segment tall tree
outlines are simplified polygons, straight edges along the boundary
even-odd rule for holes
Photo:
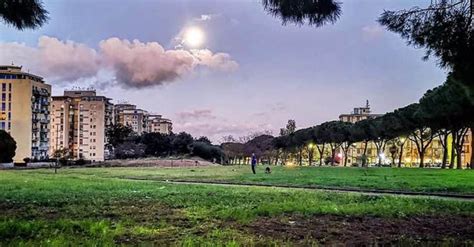
[[[319,157],[319,166],[322,166],[323,162],[326,144],[326,141],[323,130],[320,125],[313,127],[312,134],[312,142],[315,143],[316,147],[318,151]]]
[[[173,148],[173,152],[176,154],[186,154],[190,153],[191,149],[191,145],[194,141],[193,137],[189,134],[185,132],[181,132],[175,136],[172,140],[171,144]]]
[[[469,0],[460,0],[456,1],[446,0],[441,0],[437,1],[433,1],[429,7],[424,9],[419,8],[397,11],[385,11],[380,18],[379,22],[390,30],[401,35],[411,45],[424,48],[426,52],[424,59],[432,55],[436,57],[440,66],[451,70],[453,78],[464,88],[465,92],[472,102],[474,102],[474,55],[474,40],[473,11],[474,3]]]
[[[48,19],[48,12],[44,9],[43,4],[41,0],[2,0],[0,3],[0,17],[6,24],[11,25],[20,30],[28,28],[34,29],[39,27],[46,23]]]
[[[284,24],[288,23],[303,24],[307,24],[318,27],[330,23],[335,23],[339,18],[341,14],[341,3],[331,0],[262,0],[263,5],[265,10],[272,15],[281,19]]]
[[[111,146],[115,148],[116,147],[120,144],[124,143],[126,140],[132,136],[134,132],[130,126],[126,126],[121,124],[114,124],[116,125],[112,125],[107,129],[106,130],[106,135],[108,142]]]

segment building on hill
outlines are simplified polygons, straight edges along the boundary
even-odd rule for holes
[[[140,135],[148,130],[148,118],[149,114],[146,110],[138,109],[136,105],[125,103],[122,104],[116,104],[114,107],[114,116],[116,124],[120,124],[131,127],[134,132]]]
[[[167,135],[171,134],[172,130],[172,123],[170,119],[168,119],[162,118],[162,115],[151,114],[153,115],[149,115],[148,124],[148,132],[155,133],[159,133]]]
[[[36,160],[48,159],[50,120],[51,85],[45,83],[42,77],[22,71],[22,66],[4,65],[0,67],[0,92],[1,96],[0,103],[0,129],[4,130],[10,133],[15,140],[17,144],[16,154],[14,158],[14,162],[22,162],[24,158],[28,158]]]
[[[73,159],[84,159],[94,161],[103,161],[106,155],[105,146],[107,142],[105,134],[106,129],[113,123],[113,105],[108,97],[96,95],[96,91],[91,89],[85,90],[65,90],[63,96],[52,96],[51,144],[49,154],[53,155],[56,150],[64,149],[68,149]]]
[[[374,114],[372,113],[370,107],[369,102],[367,99],[365,107],[358,107],[354,108],[353,112],[349,114],[341,114],[339,117],[340,120],[344,122],[349,122],[353,123],[366,119],[372,119],[384,115],[382,114]]]

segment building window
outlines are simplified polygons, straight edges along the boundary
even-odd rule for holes
[[[1,109],[2,111],[6,111],[6,105],[3,101],[2,103],[1,107],[2,105]]]
[[[2,91],[6,91],[6,83],[2,83]]]
[[[2,101],[6,101],[6,93],[2,93]]]
[[[1,122],[0,125],[0,129],[5,130],[5,122]]]

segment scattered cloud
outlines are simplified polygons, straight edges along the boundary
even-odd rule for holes
[[[52,80],[65,81],[72,81],[87,77],[91,77],[97,74],[100,68],[98,55],[96,51],[83,44],[73,42],[69,40],[63,41],[56,38],[45,36],[39,38],[38,47],[30,47],[22,43],[0,43],[0,63],[9,65],[12,61],[16,64],[25,66],[26,68],[33,69],[37,73]]]
[[[64,41],[52,37],[41,36],[36,47],[30,47],[23,43],[12,42],[8,43],[0,43],[0,63],[7,64],[13,62],[18,65],[23,65],[37,74],[46,77],[49,81],[62,82],[72,82],[86,78],[94,79],[100,71],[105,70],[111,71],[113,76],[119,85],[137,88],[143,88],[175,81],[182,77],[191,73],[200,67],[227,72],[238,69],[238,63],[232,59],[228,53],[214,53],[207,49],[190,51],[182,49],[174,49],[166,50],[157,42],[142,42],[138,40],[131,41],[114,37],[100,41],[98,50],[88,47],[87,45],[68,40]]]
[[[201,119],[216,119],[216,117],[210,109],[199,109],[195,110],[182,112],[180,112],[176,114],[179,121],[183,121]]]
[[[202,65],[221,71],[227,72],[231,72],[237,70],[239,66],[237,62],[233,60],[229,54],[225,53],[215,53],[215,54],[211,51],[207,49],[202,49],[200,50],[192,50],[190,51],[195,57],[198,64]]]
[[[217,18],[221,16],[220,14],[203,14],[199,17],[194,19],[195,22],[202,22],[209,21],[213,19]]]
[[[363,38],[367,40],[373,40],[381,38],[383,36],[384,30],[382,27],[382,26],[374,24],[375,25],[369,25],[362,27],[362,30]]]
[[[173,129],[177,132],[184,131],[190,133],[194,136],[208,136],[212,141],[217,143],[221,141],[223,136],[231,135],[237,138],[248,135],[257,131],[264,131],[273,129],[271,125],[248,122],[240,123],[242,122],[236,122],[223,117],[218,116],[210,109],[196,109],[194,110],[181,112],[177,113],[173,123]]]

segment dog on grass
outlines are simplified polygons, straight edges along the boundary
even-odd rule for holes
[[[265,170],[266,175],[267,174],[271,174],[271,168],[270,167],[266,167]]]

